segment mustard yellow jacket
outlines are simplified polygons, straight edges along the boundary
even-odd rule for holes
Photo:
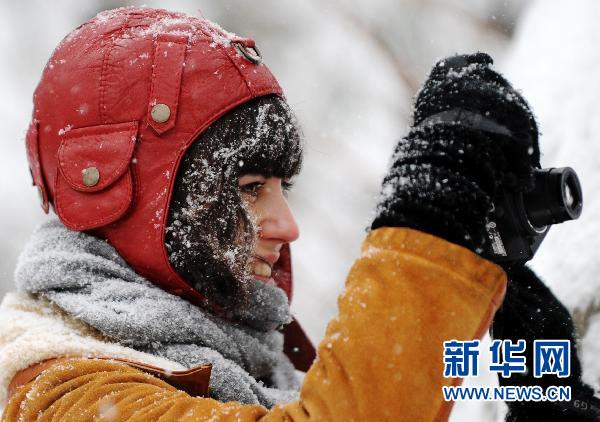
[[[345,290],[339,298],[339,314],[328,325],[325,337],[318,346],[318,356],[303,381],[299,401],[269,409],[260,406],[218,402],[208,398],[194,397],[143,371],[115,361],[87,359],[74,359],[52,365],[14,394],[5,409],[3,420],[76,421],[109,420],[151,421],[199,421],[430,421],[447,419],[452,404],[443,401],[442,386],[457,384],[460,380],[443,377],[443,342],[452,339],[467,340],[482,337],[505,293],[506,277],[502,269],[466,249],[430,235],[406,228],[381,228],[368,234],[359,257],[347,278]]]

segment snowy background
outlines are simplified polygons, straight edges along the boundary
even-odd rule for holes
[[[599,385],[600,364],[592,358],[600,352],[600,99],[600,3],[596,0],[508,0],[333,0],[325,1],[263,0],[259,2],[236,0],[157,1],[131,2],[88,0],[20,1],[0,1],[0,118],[3,129],[0,158],[0,297],[12,287],[12,274],[19,252],[35,226],[45,219],[28,175],[23,138],[31,114],[31,96],[42,69],[54,46],[71,30],[101,10],[131,4],[143,4],[202,15],[239,34],[256,39],[266,61],[277,76],[301,122],[306,138],[305,168],[289,197],[302,232],[293,249],[295,277],[294,311],[314,341],[319,340],[330,317],[336,313],[336,300],[370,220],[377,192],[395,142],[407,130],[411,100],[436,59],[458,52],[486,51],[495,58],[497,67],[523,92],[537,114],[542,131],[543,166],[573,166],[580,175],[586,200],[582,220],[552,228],[533,265],[575,314],[581,331],[584,366],[588,381]],[[499,419],[502,406],[473,403],[456,405],[453,421]],[[485,375],[466,382],[493,386],[494,378]]]

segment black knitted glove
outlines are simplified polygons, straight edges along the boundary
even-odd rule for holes
[[[525,386],[539,385],[544,388],[553,385],[571,386],[572,398],[571,402],[506,402],[510,409],[506,420],[511,422],[550,421],[600,421],[600,400],[593,395],[593,389],[581,381],[581,366],[576,352],[574,326],[569,312],[529,268],[522,265],[508,270],[509,281],[506,296],[494,319],[491,332],[494,339],[509,339],[515,342],[520,339],[525,339],[527,346],[525,355],[527,363],[528,374],[514,374],[508,378],[499,377],[500,385]],[[571,376],[564,378],[559,378],[553,375],[545,375],[540,378],[533,377],[533,341],[542,339],[562,339],[571,341]]]
[[[533,186],[532,168],[539,167],[538,133],[534,118],[526,102],[505,79],[491,68],[492,59],[483,52],[471,55],[454,56],[436,63],[416,100],[414,110],[414,122],[407,136],[399,141],[393,156],[391,168],[384,179],[381,197],[371,229],[386,226],[407,226],[433,234],[481,253],[486,241],[485,224],[494,198],[500,186],[528,192]]]

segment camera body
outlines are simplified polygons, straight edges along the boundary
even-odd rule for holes
[[[580,216],[583,205],[582,189],[578,177],[574,170],[568,167],[558,168],[534,169],[535,186],[532,191],[525,193],[503,189],[495,199],[486,226],[488,238],[482,256],[505,266],[524,263],[532,258],[552,225],[576,219]]]

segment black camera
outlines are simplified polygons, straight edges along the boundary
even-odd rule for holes
[[[568,167],[562,168],[534,169],[535,187],[531,192],[522,193],[505,189],[501,191],[495,200],[486,226],[488,241],[482,255],[495,262],[508,266],[519,263],[524,263],[532,258],[552,225],[579,218],[582,211],[583,201],[581,186],[576,172]]]

